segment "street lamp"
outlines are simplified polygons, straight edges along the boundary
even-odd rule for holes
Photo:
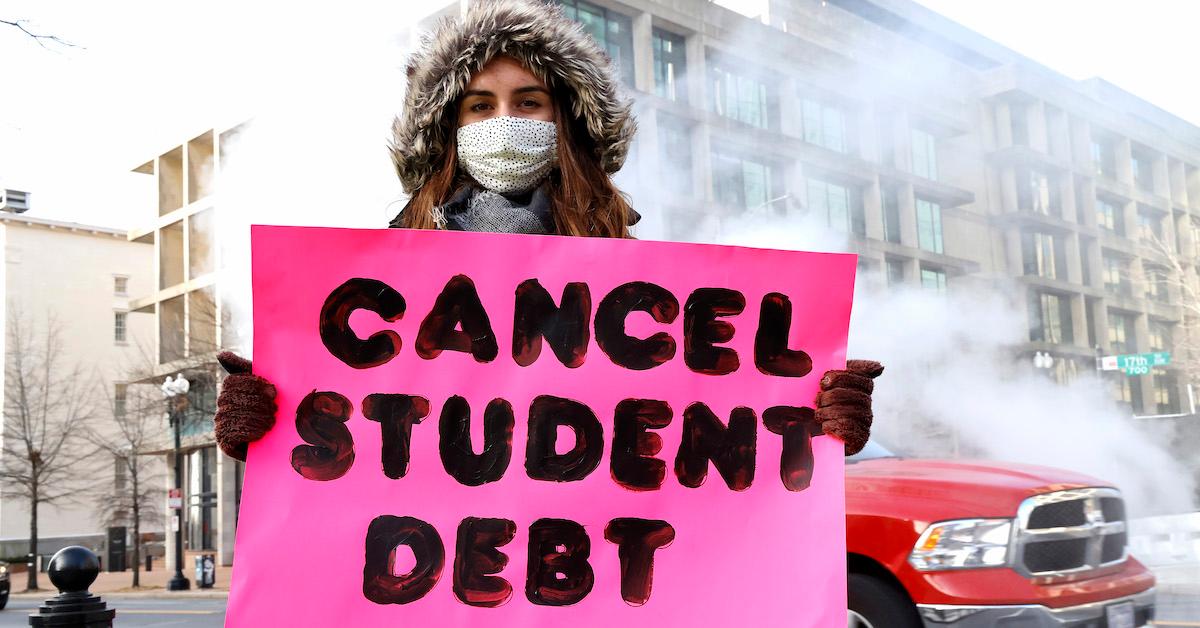
[[[1054,357],[1050,354],[1039,351],[1035,353],[1033,360],[1035,368],[1042,369],[1049,369],[1053,367],[1054,363]]]
[[[183,471],[181,449],[181,424],[184,417],[183,412],[187,404],[187,393],[191,384],[180,374],[175,378],[168,376],[160,388],[166,400],[169,419],[174,432],[175,494],[180,501],[171,505],[174,512],[175,552],[176,573],[167,584],[167,589],[173,591],[186,590],[190,588],[189,580],[183,575],[182,522],[182,475]]]

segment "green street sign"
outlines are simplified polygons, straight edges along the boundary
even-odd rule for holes
[[[1171,361],[1171,352],[1154,352],[1149,353],[1108,356],[1101,358],[1101,370],[1120,370],[1128,376],[1136,376],[1149,374],[1152,368],[1169,365]]]

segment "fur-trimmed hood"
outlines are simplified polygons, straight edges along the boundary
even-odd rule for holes
[[[552,88],[564,88],[573,100],[564,108],[582,120],[596,148],[600,163],[606,172],[613,173],[622,167],[636,129],[629,99],[623,95],[615,66],[590,35],[563,14],[561,7],[541,0],[479,0],[461,19],[444,19],[432,33],[423,38],[420,48],[410,57],[407,68],[408,82],[403,112],[394,120],[391,155],[405,192],[412,194],[428,181],[443,154],[453,118],[451,109],[465,89],[472,75],[494,57],[501,54],[514,57]]]

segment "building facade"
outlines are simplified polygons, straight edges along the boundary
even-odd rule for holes
[[[61,425],[62,416],[88,416],[89,429],[101,433],[111,433],[113,412],[119,412],[124,397],[126,365],[136,364],[150,341],[150,322],[129,317],[130,296],[150,288],[151,246],[127,241],[123,230],[44,219],[22,213],[26,208],[5,204],[0,213],[0,277],[6,302],[0,310],[0,342],[4,345],[5,367],[0,384],[5,393],[4,439],[11,451],[22,451],[25,434],[34,447],[55,441],[22,426],[18,416],[28,406],[19,400],[22,390],[37,395],[47,384],[52,388],[71,378],[70,390],[78,398],[78,413],[54,407],[44,415],[51,429]],[[108,524],[123,523],[121,514],[94,500],[73,498],[39,506],[39,553],[49,554],[67,544],[82,543],[101,548]],[[63,493],[65,489],[86,488],[85,495],[100,496],[111,494],[123,484],[122,465],[111,459],[111,454],[90,454],[68,477],[48,482],[43,494]],[[25,555],[30,537],[30,515],[27,498],[15,494],[15,482],[0,484],[0,546],[6,556]],[[60,460],[91,450],[90,444],[79,439],[59,452]],[[161,531],[162,525],[147,521],[144,532]],[[40,421],[42,417],[35,408],[31,415]],[[16,379],[33,375],[22,384]]]
[[[752,218],[818,222],[845,235],[863,268],[890,285],[941,291],[1002,288],[1027,319],[1028,339],[1011,348],[1013,360],[1033,368],[1035,353],[1053,357],[1049,374],[1062,383],[1096,366],[1096,356],[1169,350],[1182,354],[1184,281],[1194,282],[1200,243],[1200,129],[1100,80],[1074,81],[907,0],[769,0],[762,15],[749,17],[704,0],[559,0],[608,52],[635,99],[640,132],[619,182],[642,214],[641,237],[713,241]],[[154,244],[154,286],[130,303],[133,311],[154,313],[160,375],[195,371],[204,383],[198,396],[213,394],[212,349],[232,343],[217,279],[221,266],[215,241],[221,158],[234,131],[210,131],[172,146],[137,170],[155,177],[156,215],[129,238]],[[189,439],[184,521],[188,549],[215,549],[229,562],[242,470],[212,446],[210,416],[200,420]],[[1185,371],[1173,364],[1144,377],[1112,376],[1113,395],[1135,415],[1188,415],[1191,411]],[[462,0],[444,3],[413,32],[470,4]]]
[[[191,383],[181,423],[182,443],[182,507],[177,510],[164,503],[169,533],[175,525],[182,525],[185,552],[214,554],[224,566],[232,562],[235,523],[240,494],[243,465],[219,453],[212,435],[212,420],[220,371],[214,357],[219,348],[237,346],[217,282],[221,269],[218,236],[217,188],[223,154],[236,129],[219,132],[213,129],[173,145],[133,171],[149,176],[152,219],[127,234],[129,241],[148,244],[153,252],[146,268],[154,279],[130,301],[130,311],[152,327],[154,367],[146,381],[160,382],[167,377],[183,376]],[[163,454],[172,472],[165,474],[166,490],[174,487],[175,452],[168,444],[147,453]],[[174,535],[166,534],[166,567],[174,568]]]

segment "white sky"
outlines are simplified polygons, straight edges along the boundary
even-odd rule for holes
[[[101,3],[81,0],[59,2],[16,0],[0,5],[0,19],[28,19],[32,29],[62,36],[80,47],[43,49],[11,27],[0,25],[0,67],[5,84],[0,95],[0,185],[32,192],[33,215],[122,227],[145,223],[153,210],[128,171],[164,149],[215,124],[258,111],[266,102],[285,107],[288,98],[320,97],[324,108],[340,106],[327,81],[352,75],[400,81],[395,34],[407,20],[402,8],[380,9],[377,3],[342,3],[320,7],[291,3],[286,13],[273,3],[172,3],[144,0]],[[1200,56],[1200,38],[1195,37],[1195,25],[1200,22],[1200,2],[1161,0],[917,0],[926,6],[1075,79],[1098,75],[1186,119],[1200,123],[1200,92],[1191,66]],[[722,4],[753,5],[761,0],[722,0]],[[380,128],[381,146],[387,129]]]

